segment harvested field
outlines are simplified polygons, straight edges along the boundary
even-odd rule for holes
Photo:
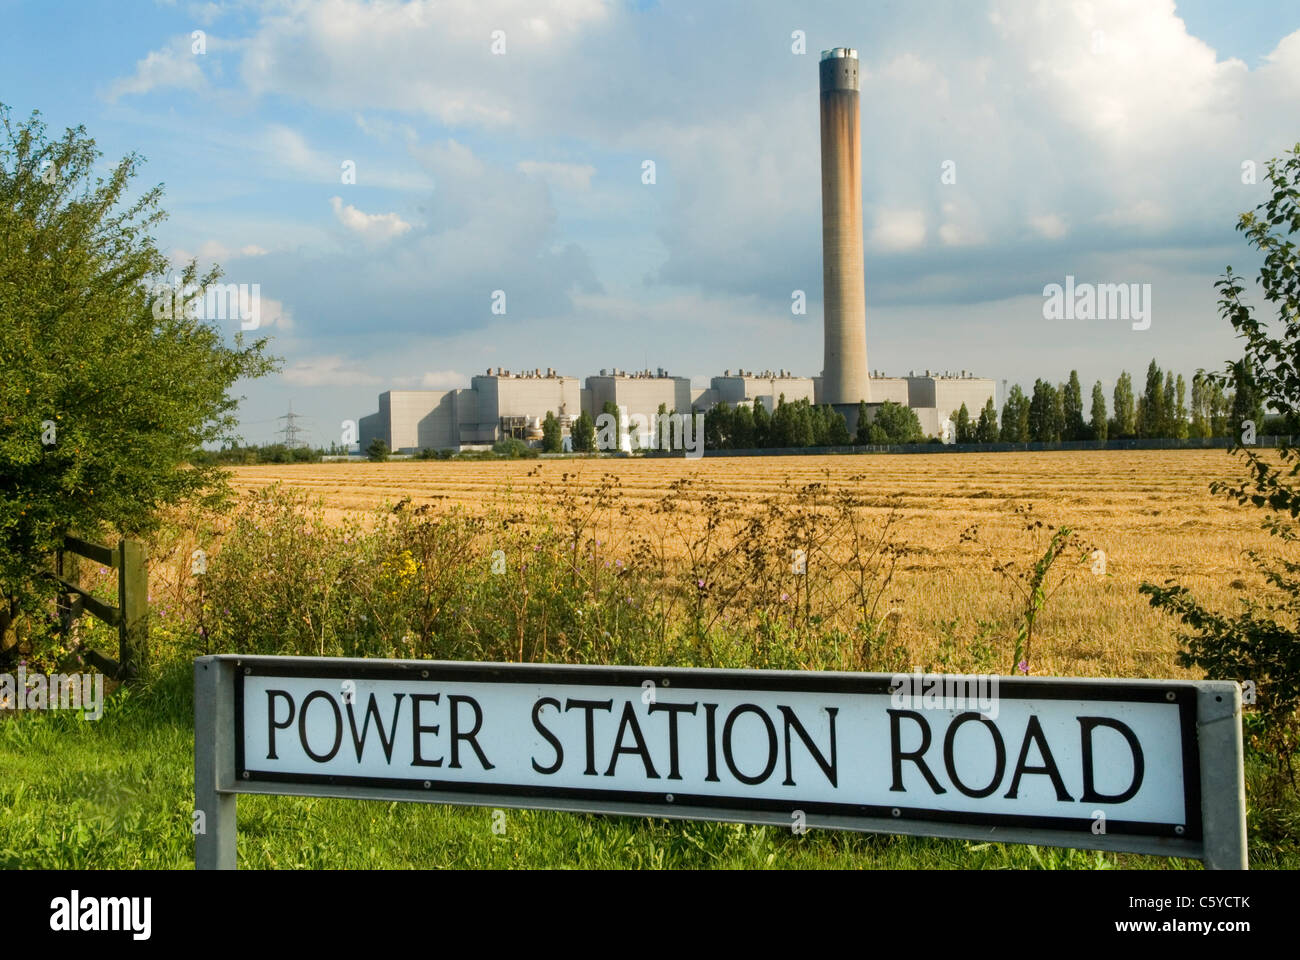
[[[1228,609],[1261,584],[1242,551],[1277,547],[1258,526],[1259,516],[1209,493],[1209,484],[1236,476],[1238,464],[1222,451],[1090,451],[1029,453],[711,458],[701,460],[581,459],[497,462],[411,462],[240,467],[234,471],[232,486],[245,493],[277,482],[321,498],[334,518],[410,498],[412,504],[480,511],[507,498],[529,509],[557,506],[565,491],[593,491],[606,477],[613,486],[613,501],[598,524],[615,545],[671,522],[685,535],[712,510],[734,515],[772,498],[790,497],[810,484],[821,484],[826,495],[851,490],[878,519],[896,510],[893,536],[905,549],[889,591],[891,634],[899,660],[933,669],[1009,671],[1017,611],[1013,586],[993,571],[993,563],[1010,561],[1023,569],[1042,553],[1042,534],[1027,534],[1019,509],[1028,504],[1045,524],[1071,526],[1086,543],[1105,552],[1105,576],[1094,575],[1088,565],[1078,566],[1046,607],[1035,643],[1033,673],[1088,676],[1191,677],[1175,663],[1176,623],[1151,609],[1136,589],[1141,582],[1175,578],[1214,605]],[[683,478],[691,481],[670,521],[653,509]],[[963,542],[962,533],[974,525],[978,541]],[[709,492],[720,498],[712,508],[702,504]]]

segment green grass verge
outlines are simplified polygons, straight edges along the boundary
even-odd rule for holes
[[[241,868],[739,868],[1198,869],[1194,861],[1000,844],[813,831],[801,836],[773,827],[507,810],[504,834],[494,834],[491,809],[328,799],[249,796],[239,798],[238,860]],[[111,696],[102,719],[93,723],[60,713],[9,715],[0,722],[0,868],[181,869],[193,867],[192,725],[189,664],[178,664],[148,690]],[[1252,867],[1299,867],[1294,847],[1252,850]]]

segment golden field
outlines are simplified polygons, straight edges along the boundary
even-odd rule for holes
[[[1105,576],[1063,559],[1053,571],[1073,571],[1048,602],[1036,630],[1032,671],[1035,675],[1178,677],[1194,675],[1176,666],[1177,623],[1152,609],[1136,589],[1142,581],[1177,580],[1214,606],[1228,610],[1262,584],[1244,554],[1248,549],[1276,550],[1276,543],[1258,526],[1261,514],[1210,494],[1210,482],[1238,477],[1239,463],[1221,450],[1207,451],[1090,451],[970,454],[750,457],[687,459],[573,459],[541,461],[348,463],[242,467],[232,470],[232,487],[243,494],[278,483],[322,499],[330,516],[364,512],[409,497],[413,506],[478,511],[509,501],[528,510],[549,509],[569,491],[592,491],[603,481],[615,484],[613,500],[596,525],[615,546],[670,522],[684,529],[705,522],[701,497],[715,495],[714,513],[741,515],[752,505],[818,483],[826,493],[851,490],[879,520],[894,510],[893,538],[905,549],[887,594],[891,638],[919,668],[1009,670],[1018,608],[1012,587],[993,570],[993,563],[1010,561],[1023,570],[1041,554],[1045,540],[1025,532],[1019,508],[1032,504],[1033,514],[1047,524],[1068,526],[1105,554]],[[671,518],[653,509],[683,478],[691,481]],[[975,525],[979,542],[963,542],[962,533]]]

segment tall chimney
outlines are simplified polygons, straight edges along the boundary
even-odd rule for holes
[[[870,399],[866,344],[860,148],[859,80],[857,51],[849,47],[822,51],[820,63],[820,105],[824,295],[824,348],[823,399],[830,404],[848,404]]]

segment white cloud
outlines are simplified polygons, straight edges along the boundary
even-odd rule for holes
[[[376,214],[367,214],[351,205],[344,205],[340,197],[336,196],[330,199],[330,203],[337,219],[348,229],[371,241],[382,241],[389,240],[406,233],[412,229],[412,225],[399,217],[396,213]]]
[[[453,389],[469,387],[469,377],[455,370],[442,370],[438,371],[428,371],[422,374],[419,381],[421,387],[427,389]]]
[[[284,369],[281,375],[286,382],[300,386],[374,386],[386,381],[367,371],[359,361],[344,358],[338,355],[325,355],[300,359]]]
[[[1048,239],[1059,239],[1067,234],[1067,226],[1061,217],[1053,213],[1030,217],[1029,222],[1036,232]]]
[[[870,247],[883,251],[902,251],[914,249],[923,245],[926,233],[925,216],[920,210],[894,210],[886,209],[878,212],[870,237]]]
[[[136,63],[135,73],[129,77],[120,78],[112,83],[107,94],[108,100],[113,101],[124,95],[138,95],[160,89],[177,88],[196,90],[206,86],[206,80],[199,65],[199,57],[191,52],[191,38],[187,35],[176,38],[163,48],[151,52]]]
[[[589,189],[596,168],[588,164],[573,164],[557,162],[521,161],[515,166],[518,170],[528,176],[544,180],[557,189],[576,191]]]

